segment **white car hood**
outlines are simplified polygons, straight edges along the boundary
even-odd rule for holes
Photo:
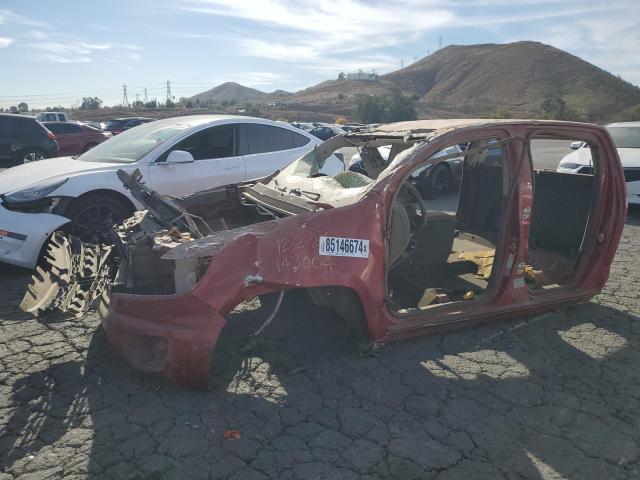
[[[117,163],[88,162],[75,159],[71,157],[60,157],[32,162],[7,169],[0,173],[0,194],[4,194],[29,187],[39,183],[60,180],[80,175],[88,172],[116,170],[123,167],[123,164]]]
[[[619,148],[617,149],[621,162],[623,168],[640,168],[640,148]],[[572,152],[562,158],[561,163],[574,163],[580,165],[590,165],[591,159],[591,150],[588,148],[581,148]]]

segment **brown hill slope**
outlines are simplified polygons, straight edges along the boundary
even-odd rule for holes
[[[587,120],[602,120],[640,101],[640,89],[577,57],[559,49],[536,42],[518,42],[502,45],[491,44],[464,46],[449,46],[401,70],[385,75],[382,79],[421,96],[420,103],[431,108],[474,115],[487,115],[497,109],[505,109],[522,116],[539,116],[541,103],[548,97],[558,97]]]

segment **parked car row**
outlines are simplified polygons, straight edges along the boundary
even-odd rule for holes
[[[292,125],[298,128],[306,131],[322,140],[327,140],[337,135],[343,134],[346,132],[355,130],[359,128],[363,128],[366,126],[362,124],[353,124],[341,125],[317,122],[303,123],[305,122],[292,122]]]
[[[139,171],[148,186],[163,195],[181,196],[223,185],[252,180],[273,174],[322,143],[319,139],[290,125],[257,118],[208,115],[196,115],[157,120],[126,131],[76,157],[66,157],[32,162],[0,172],[0,261],[31,268],[35,266],[44,243],[54,231],[63,228],[82,240],[92,243],[100,242],[112,227],[141,207],[119,180],[115,172],[121,169],[128,173]],[[331,155],[317,173],[333,176],[345,169],[339,156]],[[45,138],[48,131],[32,118],[31,127],[41,129]]]
[[[31,267],[35,264],[43,244],[52,231],[64,227],[83,240],[99,241],[108,229],[140,206],[118,180],[114,172],[121,168],[130,173],[137,169],[153,189],[162,194],[182,196],[217,186],[251,180],[272,174],[321,144],[320,139],[312,134],[314,129],[331,127],[319,125],[308,131],[284,123],[252,118],[203,115],[172,118],[151,122],[145,118],[114,119],[112,126],[124,132],[118,135],[76,122],[38,122],[36,118],[2,113],[0,117],[0,160],[9,166],[24,164],[0,174],[0,230],[8,235],[0,235],[0,261]],[[413,182],[424,198],[437,198],[453,185],[459,185],[462,173],[462,159],[468,145],[453,145],[437,155],[445,158],[413,173]],[[640,203],[640,122],[607,125],[621,158],[627,183],[628,203]],[[558,173],[593,173],[589,151],[586,144],[573,146],[577,150],[561,160]],[[346,169],[366,174],[366,167],[357,153],[346,166],[341,152],[336,152],[324,164],[318,174],[334,175]],[[381,145],[376,151],[381,167],[390,161],[390,146]],[[59,155],[67,158],[43,160]],[[38,214],[39,222],[33,222],[33,214]]]
[[[106,123],[70,121],[65,112],[41,112],[34,116],[11,114],[0,114],[0,169],[44,159],[61,156],[73,156],[78,155],[92,148],[115,135],[134,127],[155,120],[147,117],[132,117],[112,119]]]

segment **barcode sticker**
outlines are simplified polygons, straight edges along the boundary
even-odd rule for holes
[[[338,237],[327,237],[321,236],[319,239],[319,255],[324,256],[337,256],[346,257],[369,258],[369,240]]]

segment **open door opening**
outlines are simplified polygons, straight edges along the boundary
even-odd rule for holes
[[[508,166],[505,144],[495,139],[473,139],[463,144],[453,145],[441,150],[412,172],[393,202],[390,219],[388,285],[389,306],[398,314],[410,313],[456,302],[476,301],[490,289],[494,274],[493,264],[500,238],[509,185]],[[435,198],[429,176],[438,174],[444,170],[448,170],[449,186]],[[439,157],[443,160],[436,163],[431,162]]]
[[[599,149],[597,144],[574,138],[568,139],[539,135],[532,138],[530,142],[530,150],[533,168],[533,202],[529,235],[528,257],[525,269],[525,279],[531,293],[541,292],[563,286],[571,282],[578,263],[586,247],[587,232],[590,216],[596,204],[596,181],[599,163]],[[556,170],[561,159],[571,153],[575,149],[576,164],[573,170],[565,168]]]

